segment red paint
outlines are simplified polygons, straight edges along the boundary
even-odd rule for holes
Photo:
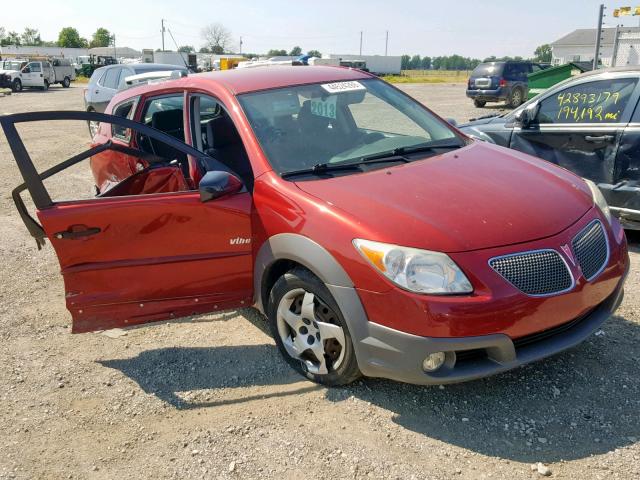
[[[572,320],[592,308],[613,291],[629,264],[624,235],[616,219],[611,228],[604,219],[611,250],[609,265],[593,282],[585,282],[573,265],[578,281],[571,293],[544,298],[531,298],[514,289],[486,264],[490,257],[540,248],[553,248],[559,251],[591,220],[600,216],[583,181],[571,173],[515,151],[477,142],[456,152],[369,173],[295,183],[280,179],[271,169],[235,96],[239,93],[296,84],[367,78],[365,73],[348,69],[295,67],[239,70],[192,76],[183,79],[139,87],[120,93],[110,105],[140,95],[139,110],[147,97],[169,93],[207,93],[225,105],[243,141],[255,175],[254,191],[203,203],[195,191],[60,203],[37,213],[59,256],[67,292],[67,305],[72,314],[75,332],[160,320],[186,314],[240,306],[253,298],[253,256],[268,238],[279,233],[293,233],[309,237],[332,254],[354,283],[370,320],[417,335],[440,337],[481,335],[502,332],[516,338]],[[400,290],[367,264],[351,244],[354,237],[447,252],[472,281],[474,293],[462,296],[425,296]],[[128,159],[95,158],[92,165],[98,183],[132,166]],[[79,240],[59,240],[53,235],[75,224],[101,228],[101,233]],[[251,238],[251,245],[229,243],[234,237]]]

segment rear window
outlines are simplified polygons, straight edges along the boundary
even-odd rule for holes
[[[473,71],[471,76],[475,77],[482,76],[500,75],[502,73],[505,63],[484,63],[477,66]]]

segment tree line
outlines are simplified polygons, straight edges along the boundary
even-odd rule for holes
[[[77,29],[70,27],[66,27],[62,28],[56,41],[47,41],[42,39],[38,29],[27,27],[26,26],[22,34],[14,31],[6,31],[5,27],[0,27],[0,46],[16,45],[17,46],[42,46],[72,48],[83,48],[106,47],[111,45],[113,40],[112,34],[105,28],[100,27],[95,31],[90,40],[81,37]]]
[[[526,60],[520,56],[511,57],[507,56],[500,57],[492,56],[483,59],[464,57],[456,54],[448,56],[441,56],[435,57],[415,55],[411,56],[406,54],[401,56],[401,69],[404,70],[472,70],[479,64],[483,62],[505,61],[512,60]],[[545,44],[535,48],[534,56],[528,59],[529,60],[545,63],[551,62],[552,56],[551,45]]]

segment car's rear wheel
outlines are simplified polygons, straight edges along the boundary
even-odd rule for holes
[[[23,88],[22,84],[20,79],[14,79],[14,81],[12,83],[12,91],[15,92],[21,92]]]
[[[271,330],[280,351],[290,365],[300,373],[315,382],[331,386],[344,385],[352,382],[361,376],[357,363],[351,338],[345,322],[337,304],[324,284],[308,270],[301,268],[295,268],[278,279],[270,293],[267,311]]]
[[[486,101],[476,99],[475,101],[474,99],[474,106],[477,108],[482,108],[486,105]]]
[[[69,88],[71,82],[69,77],[64,77],[63,81],[62,82],[62,86],[65,88]]]
[[[515,88],[511,93],[509,101],[509,105],[513,108],[516,108],[522,104],[524,100],[523,90],[519,88]]]
[[[97,121],[90,120],[88,121],[87,121],[89,132],[91,136],[92,140],[96,134],[97,134],[99,126],[99,122]],[[95,110],[91,108],[86,111],[88,112],[95,112]]]

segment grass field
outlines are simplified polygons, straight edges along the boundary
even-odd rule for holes
[[[400,75],[392,75],[384,76],[383,79],[391,83],[466,83],[471,71],[439,70],[403,70]]]

